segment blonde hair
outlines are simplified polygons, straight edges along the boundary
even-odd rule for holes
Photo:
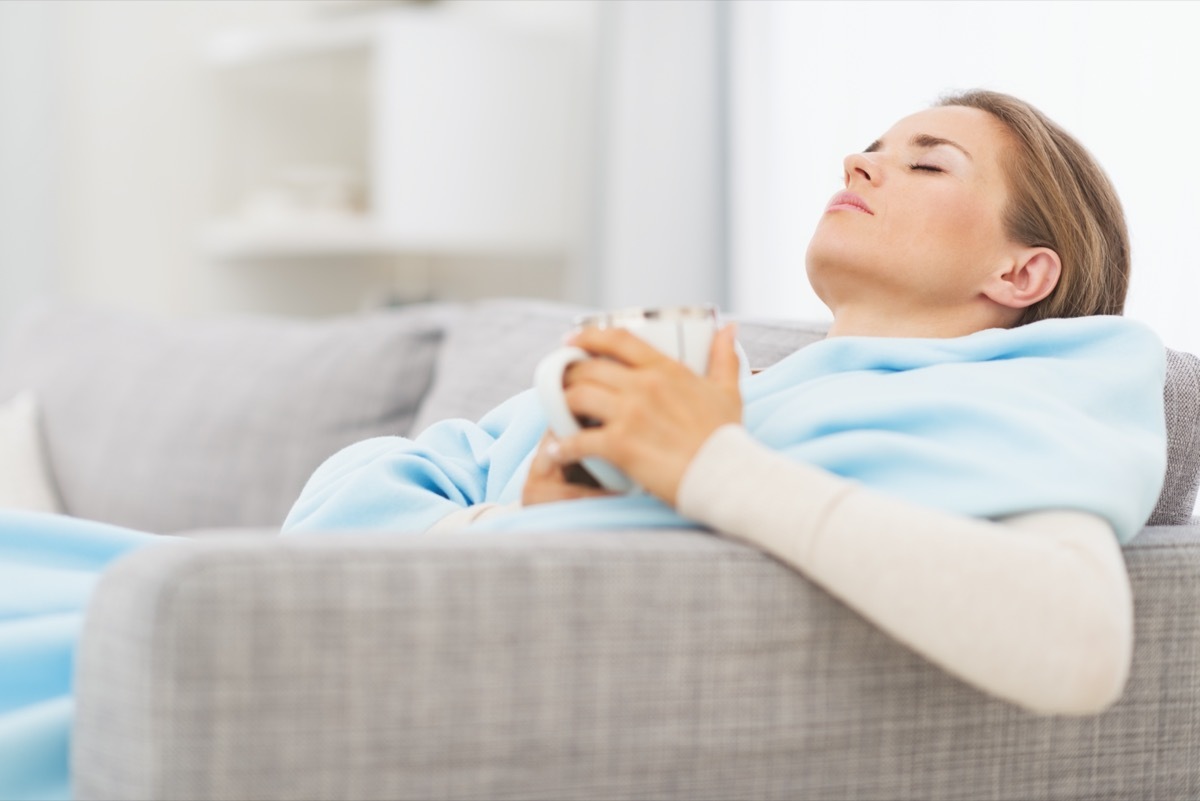
[[[1079,142],[1032,105],[1009,95],[992,91],[974,90],[940,98],[937,106],[965,106],[985,111],[1003,123],[1011,134],[1014,145],[1002,162],[1010,195],[1004,222],[1008,237],[1030,247],[1047,247],[1057,252],[1063,269],[1056,288],[1044,299],[1026,309],[1016,325],[1021,325],[1047,318],[1122,314],[1130,276],[1130,247],[1123,209],[1109,178],[1088,151]]]

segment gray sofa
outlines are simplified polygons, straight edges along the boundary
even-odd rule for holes
[[[10,327],[0,351],[0,400],[28,388],[41,400],[48,458],[68,513],[164,534],[186,534],[126,557],[106,572],[95,591],[77,661],[77,715],[72,761],[79,799],[1099,799],[1200,798],[1200,528],[1189,521],[1197,486],[1200,362],[1189,354],[1169,353],[1170,466],[1167,486],[1151,524],[1125,550],[1136,598],[1136,650],[1123,700],[1102,715],[1080,718],[1035,716],[968,687],[884,635],[806,579],[752,548],[700,531],[630,531],[521,534],[361,532],[278,538],[278,523],[314,466],[340,446],[371,435],[415,432],[441,417],[474,417],[529,384],[532,368],[581,310],[557,304],[512,300],[423,306],[323,322],[260,319],[166,322],[95,310],[48,307],[31,310]],[[746,320],[740,336],[754,366],[764,366],[822,335],[818,325]]]

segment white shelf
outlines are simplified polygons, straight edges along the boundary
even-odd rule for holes
[[[233,70],[228,88],[249,85],[257,92],[278,92],[292,103],[307,90],[330,95],[328,73],[310,77],[301,69],[307,60],[358,49],[368,55],[349,76],[348,92],[362,93],[366,118],[357,124],[355,114],[313,114],[305,121],[264,94],[261,103],[243,101],[238,108],[257,154],[227,160],[221,167],[241,185],[215,206],[233,215],[249,194],[270,186],[284,167],[281,149],[295,162],[363,168],[367,196],[363,218],[262,224],[218,218],[203,233],[203,248],[217,259],[369,253],[551,254],[560,257],[567,252],[574,209],[578,131],[579,62],[571,36],[478,20],[437,7],[406,7],[357,16],[310,20],[303,25],[264,31],[230,32],[210,41],[205,56],[215,70],[292,60],[266,88],[255,85],[255,70]],[[360,142],[345,134],[347,124],[366,126]]]
[[[213,223],[204,233],[203,244],[205,251],[214,256],[225,258],[253,258],[257,257],[343,255],[395,251],[398,245],[369,221],[319,221],[287,223],[255,223],[230,220]]]
[[[203,49],[204,58],[213,67],[235,67],[373,46],[389,25],[445,24],[492,31],[498,34],[553,38],[556,34],[555,29],[471,17],[447,8],[415,4],[364,10],[339,16],[316,17],[306,21],[272,29],[250,28],[225,31],[209,39]]]
[[[230,220],[212,222],[203,233],[202,247],[209,256],[225,259],[246,259],[290,257],[346,256],[380,254],[422,255],[435,254],[484,255],[501,253],[539,258],[562,256],[562,247],[560,242],[504,241],[469,241],[454,239],[421,238],[385,230],[369,220],[358,221],[321,221],[286,223],[258,223]]]
[[[205,59],[214,67],[235,67],[367,46],[373,42],[379,27],[378,14],[361,17],[314,22],[276,30],[238,30],[226,32],[210,40],[204,50]]]

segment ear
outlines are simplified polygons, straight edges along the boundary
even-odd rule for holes
[[[1039,247],[1020,251],[1014,261],[1009,263],[1006,271],[994,274],[983,288],[983,294],[993,301],[1008,308],[1023,309],[1036,303],[1048,296],[1056,286],[1061,274],[1061,261],[1057,253],[1049,248]]]

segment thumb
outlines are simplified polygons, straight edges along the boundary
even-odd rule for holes
[[[740,369],[740,364],[734,343],[736,336],[737,323],[729,323],[720,330],[714,338],[710,348],[709,364],[707,376],[725,387],[737,387],[739,383]]]

